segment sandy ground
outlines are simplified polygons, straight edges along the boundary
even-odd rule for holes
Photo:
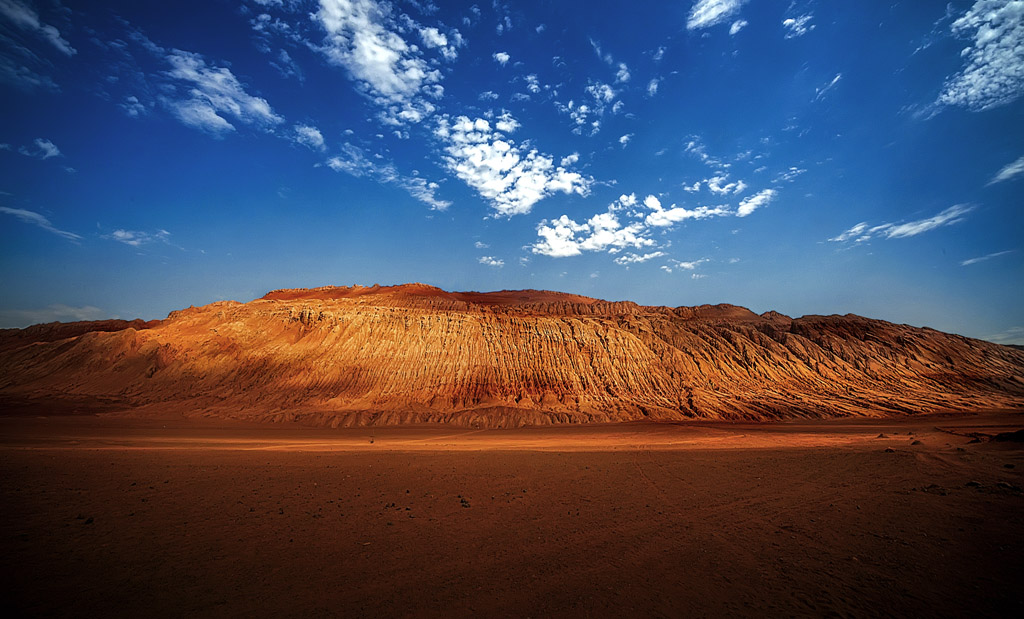
[[[106,416],[0,417],[0,550],[4,608],[28,616],[676,616],[769,615],[938,616],[991,615],[1024,616],[1024,449],[1024,444],[988,439],[1024,427],[1020,412],[885,420],[735,424],[646,424],[474,431],[448,428],[320,429],[167,419],[143,420]]]

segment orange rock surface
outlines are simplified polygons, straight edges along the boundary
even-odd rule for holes
[[[266,421],[292,421],[335,426],[437,422],[480,426],[688,419],[766,420],[797,417],[866,416],[924,412],[1024,408],[1024,351],[978,340],[851,315],[790,318],[772,311],[761,316],[737,306],[649,307],[547,291],[450,292],[419,284],[388,287],[337,287],[275,291],[250,303],[222,302],[174,312],[165,320],[151,323],[111,321],[42,326],[0,332],[0,405],[59,409],[67,402],[88,403],[87,409],[217,416]]]

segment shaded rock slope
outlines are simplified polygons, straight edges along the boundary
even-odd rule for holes
[[[174,412],[267,421],[295,421],[334,426],[436,422],[480,426],[688,419],[766,420],[796,417],[861,416],[1024,407],[1024,351],[954,335],[850,315],[791,318],[772,311],[761,316],[737,306],[649,307],[547,291],[447,292],[430,286],[414,284],[390,287],[329,287],[305,290],[278,290],[249,303],[221,302],[174,312],[164,321],[77,323],[0,331],[0,402],[34,405],[41,413],[69,402],[86,403],[88,411]]]

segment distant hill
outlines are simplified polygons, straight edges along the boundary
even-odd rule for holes
[[[0,408],[55,413],[66,410],[132,411],[140,415],[172,412],[268,421],[296,421],[325,425],[432,423],[490,426],[689,419],[768,420],[802,417],[864,416],[1024,407],[1024,351],[983,341],[851,315],[790,318],[774,311],[760,315],[733,305],[668,308],[607,301],[550,291],[450,292],[419,284],[389,287],[334,287],[274,291],[250,303],[222,302],[174,312],[164,321],[111,321],[45,325],[0,331]]]

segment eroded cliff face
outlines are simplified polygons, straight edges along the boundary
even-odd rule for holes
[[[24,331],[0,332],[0,401],[49,403],[65,400],[105,402],[108,410],[161,411],[251,419],[342,425],[438,422],[484,426],[623,421],[646,419],[766,419],[1024,408],[1024,352],[978,340],[853,316],[788,318],[773,311],[761,316],[736,306],[650,307],[543,291],[505,291],[494,293],[453,293],[417,284],[383,288],[329,288],[276,291],[250,303],[223,302],[176,312],[160,323],[138,323],[115,330],[66,329],[67,338],[33,337]]]

